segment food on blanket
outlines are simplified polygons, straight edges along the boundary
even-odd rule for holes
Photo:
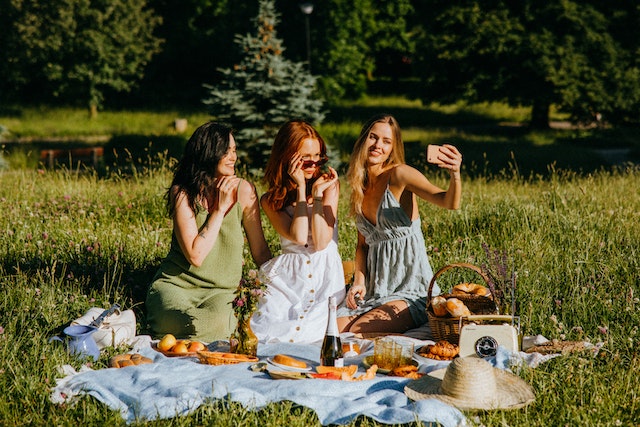
[[[490,290],[485,286],[473,283],[462,283],[453,287],[452,295],[475,295],[489,297],[491,294]]]
[[[417,379],[423,376],[423,374],[418,372],[418,367],[414,365],[404,365],[397,367],[392,370],[389,375],[403,377],[413,379]]]
[[[188,352],[192,352],[194,353],[199,351],[206,350],[206,346],[201,342],[197,341],[192,341],[188,346]]]
[[[341,379],[344,381],[358,381],[369,380],[375,378],[376,373],[378,369],[377,365],[373,364],[367,369],[366,373],[357,377],[350,376],[347,372],[343,372],[342,375]]]
[[[430,358],[436,360],[451,360],[458,355],[459,351],[459,346],[448,342],[444,340],[442,340],[433,345],[428,345],[421,348],[418,352],[419,356]]]
[[[446,316],[448,312],[446,307],[447,299],[441,296],[437,296],[432,298],[431,303],[434,315],[438,317],[442,317]]]
[[[342,379],[342,373],[338,372],[326,372],[322,373],[313,373],[309,374],[312,378],[317,379],[325,379],[338,380]]]
[[[151,359],[137,353],[135,354],[123,354],[112,357],[109,362],[109,366],[115,368],[122,368],[122,367],[154,363]]]
[[[175,345],[176,345],[177,341],[174,335],[170,334],[166,334],[157,344],[157,348],[162,351],[170,351],[171,348]]]
[[[188,353],[188,349],[187,344],[183,341],[179,341],[169,350],[173,353],[180,354],[186,354]]]
[[[241,354],[221,352],[213,352],[205,350],[197,351],[197,355],[200,360],[200,363],[212,365],[234,364],[246,362],[256,362],[259,360],[257,357]]]
[[[278,354],[273,357],[273,361],[276,363],[287,366],[304,369],[307,368],[307,364],[304,362],[287,355],[282,354]]]
[[[449,298],[446,303],[447,310],[453,317],[470,316],[471,314],[469,310],[465,304],[460,300],[456,298]]]
[[[317,373],[322,374],[326,373],[331,372],[337,373],[340,378],[343,372],[347,373],[351,376],[355,375],[358,369],[358,365],[349,365],[342,367],[322,366],[318,366],[315,368]]]

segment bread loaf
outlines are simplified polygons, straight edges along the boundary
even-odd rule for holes
[[[137,365],[144,364],[149,364],[154,362],[151,359],[143,356],[137,353],[133,354],[125,354],[114,356],[109,360],[109,366],[115,368],[120,368]]]
[[[447,302],[446,298],[445,298],[441,296],[437,296],[432,298],[431,303],[434,315],[438,317],[442,317],[446,316],[448,312],[447,313],[446,302]]]
[[[452,317],[471,316],[471,313],[465,304],[460,300],[456,298],[449,298],[446,303],[446,308]]]
[[[287,366],[304,369],[307,368],[307,364],[304,362],[287,355],[282,354],[278,354],[273,357],[273,361],[276,363]]]

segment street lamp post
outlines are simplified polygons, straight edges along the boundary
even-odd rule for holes
[[[310,71],[311,69],[311,63],[310,28],[310,22],[309,17],[312,12],[314,7],[313,3],[309,2],[303,2],[299,4],[299,6],[301,11],[305,16],[306,43],[307,55],[307,60]]]

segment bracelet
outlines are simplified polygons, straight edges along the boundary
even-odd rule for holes
[[[315,203],[315,201],[319,201],[321,202],[323,201],[323,197],[315,197],[314,195],[313,199]]]

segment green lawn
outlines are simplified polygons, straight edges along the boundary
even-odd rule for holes
[[[464,147],[463,200],[462,209],[450,213],[421,202],[420,209],[428,254],[434,269],[456,261],[479,265],[486,261],[481,245],[507,252],[518,275],[517,302],[524,333],[569,340],[584,340],[605,344],[596,358],[586,353],[561,356],[534,369],[525,369],[519,374],[535,388],[536,402],[524,410],[469,413],[470,422],[488,426],[632,426],[640,421],[640,354],[638,350],[640,253],[640,170],[636,167],[612,168],[590,151],[608,141],[638,147],[629,130],[528,132],[520,128],[506,130],[496,125],[473,131],[459,126],[421,126],[410,118],[433,110],[421,106],[405,116],[408,145],[415,144],[413,161],[438,185],[447,184],[442,174],[416,160],[424,142],[450,140]],[[107,307],[114,302],[135,310],[141,325],[144,321],[144,296],[149,280],[170,243],[171,223],[165,216],[162,196],[170,180],[169,159],[160,152],[149,154],[147,161],[108,165],[101,172],[51,170],[28,166],[0,170],[0,323],[0,386],[5,393],[0,405],[0,425],[125,425],[120,416],[88,396],[73,406],[51,404],[48,397],[62,363],[80,364],[46,340],[63,325],[93,306]],[[313,412],[284,401],[254,413],[227,401],[204,405],[191,415],[144,425],[301,426],[320,425]],[[343,184],[339,217],[339,249],[344,259],[353,258],[356,235],[353,219],[347,215],[348,186]],[[357,132],[359,118],[322,124],[322,135],[340,134],[344,138]],[[279,248],[276,233],[265,225],[267,239],[275,253]],[[123,348],[105,353],[92,368],[105,368],[109,356]],[[366,418],[352,422],[349,426],[372,426],[378,424]],[[454,276],[440,280],[445,288],[460,279]],[[564,166],[554,159],[566,149]]]

